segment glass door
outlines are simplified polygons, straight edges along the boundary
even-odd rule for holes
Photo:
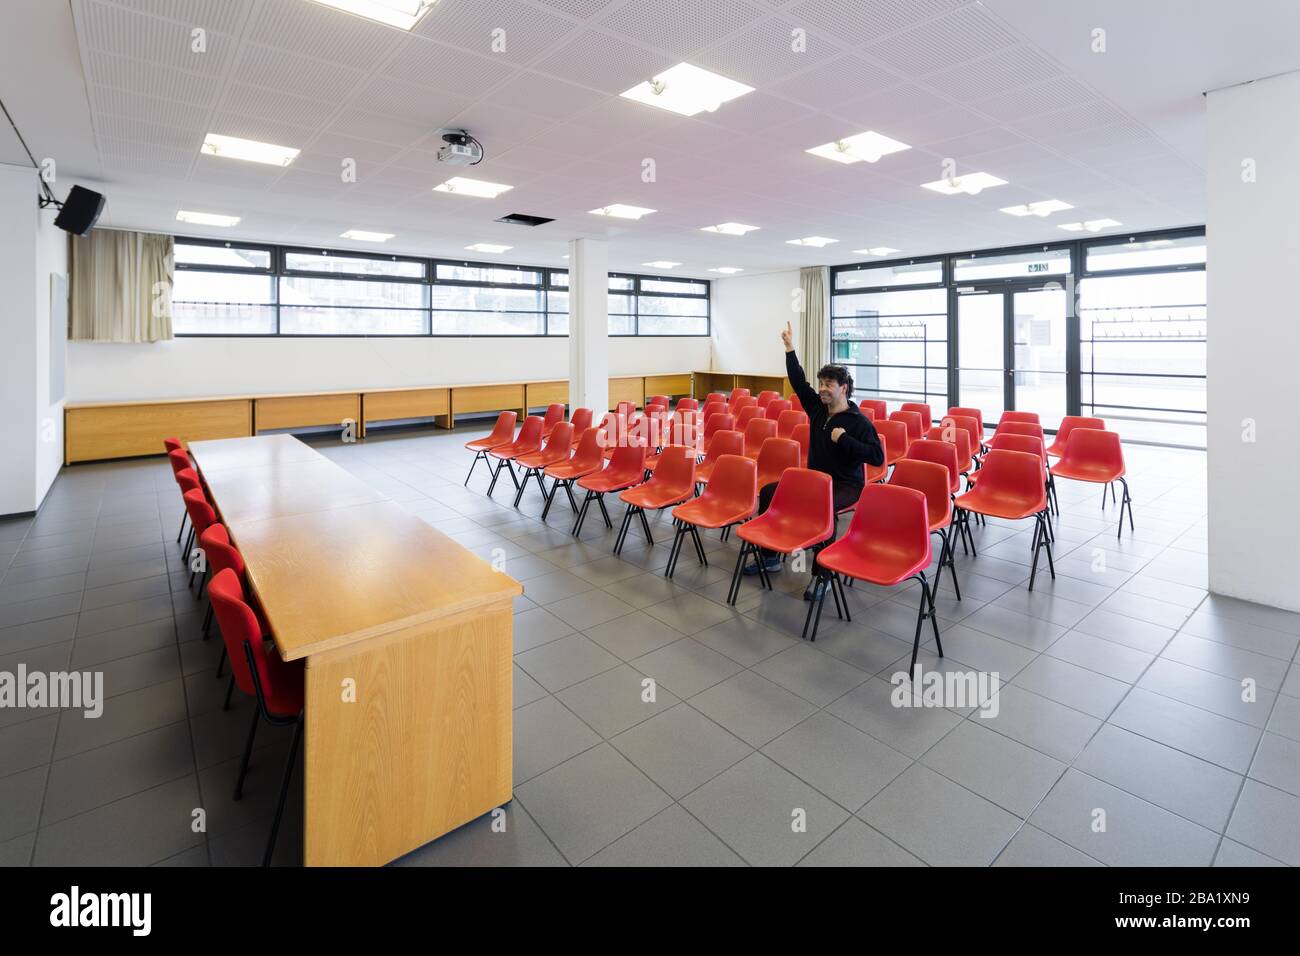
[[[1000,290],[960,289],[957,298],[957,330],[958,348],[957,363],[958,389],[954,405],[979,408],[985,423],[996,423],[1008,405],[1006,329],[1007,295]]]
[[[999,285],[995,287],[968,286],[957,289],[958,405],[980,408],[986,426],[995,426],[1004,410],[1012,409],[1038,412],[1045,427],[1054,428],[1067,411],[1067,292],[1055,283],[1047,285]]]

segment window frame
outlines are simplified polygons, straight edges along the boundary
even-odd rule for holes
[[[246,268],[177,263],[175,269],[273,277],[275,331],[263,333],[219,332],[176,332],[178,338],[372,338],[518,338],[522,339],[567,338],[568,333],[551,332],[551,315],[568,314],[551,310],[550,293],[569,291],[568,287],[554,284],[553,276],[570,272],[568,267],[535,266],[523,264],[413,256],[367,251],[176,235],[173,240],[178,244],[259,250],[269,253],[270,266]],[[420,310],[425,314],[425,332],[416,333],[282,333],[280,279],[297,277],[331,279],[351,281],[418,284],[428,287],[428,306]],[[712,335],[712,279],[661,276],[644,276],[636,273],[610,272],[608,277],[631,280],[631,289],[612,291],[632,297],[632,332],[614,333],[609,337],[706,338]],[[433,317],[438,310],[433,307],[433,289],[439,286],[540,291],[542,298],[542,331],[538,333],[510,333],[434,332]],[[704,293],[647,292],[648,297],[685,298],[705,301],[705,327],[703,332],[665,334],[640,332],[641,279],[689,282],[704,285]],[[422,271],[421,277],[353,274],[287,267],[287,258],[290,253],[323,254],[349,258],[420,263]],[[538,283],[503,283],[438,278],[438,265],[538,273]],[[540,314],[528,310],[517,314]]]

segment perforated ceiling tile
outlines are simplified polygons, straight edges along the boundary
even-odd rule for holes
[[[397,80],[390,77],[375,77],[364,84],[349,103],[354,109],[375,111],[414,122],[421,122],[431,129],[442,125],[473,102],[470,97]]]
[[[494,105],[476,104],[466,109],[449,115],[437,126],[452,125],[466,128],[482,142],[488,162],[499,152],[526,141],[550,128],[553,121],[534,112],[501,107]],[[438,135],[432,135],[424,142],[417,144],[419,149],[428,151],[430,160],[443,143]],[[455,175],[455,169],[448,168],[448,175]]]
[[[97,132],[107,137],[138,142],[142,144],[153,145],[179,150],[191,150],[192,154],[197,154],[205,133],[195,128],[186,129],[156,124],[122,117],[105,115],[98,118],[96,125]]]
[[[215,76],[190,73],[155,64],[92,50],[87,53],[87,72],[93,99],[95,86],[103,86],[146,95],[156,95],[160,91],[166,91],[170,99],[198,106],[209,106],[214,102],[220,89],[220,80]]]
[[[909,83],[870,93],[866,96],[838,104],[825,111],[860,125],[862,129],[873,129],[891,136],[895,135],[883,127],[904,120],[950,108],[948,101],[914,84]],[[895,136],[912,145],[912,140]]]
[[[628,1],[626,0],[532,0],[533,4],[582,20],[591,20],[608,8]]]
[[[271,47],[245,41],[241,45],[237,69],[239,78],[246,82],[271,89],[323,100],[338,100],[347,96],[358,84],[364,74],[357,70],[321,62]]]
[[[400,146],[409,146],[428,134],[430,130],[427,125],[363,109],[350,109],[341,113],[328,127],[328,131]]]
[[[580,86],[532,73],[523,73],[494,91],[487,99],[490,103],[503,105],[514,109],[535,112],[540,115],[557,119],[567,117],[580,110],[600,102],[605,94]]]
[[[758,90],[743,97],[712,114],[701,114],[700,118],[708,124],[735,131],[749,133],[758,133],[815,116],[826,118],[824,114],[819,114],[805,106],[769,95]]]
[[[788,9],[787,13],[791,18],[806,20],[810,25],[831,32],[852,46],[861,46],[877,41],[883,36],[935,17],[941,16],[971,1],[969,0],[903,0],[899,2],[880,2],[876,0],[860,0],[854,3],[843,0],[807,0]]]
[[[480,0],[440,0],[412,32],[419,35],[474,52],[495,57],[517,64],[528,63],[558,41],[579,28],[572,20],[546,12],[522,2],[484,3]]]
[[[278,121],[230,111],[220,111],[211,118],[209,132],[301,149],[307,145],[318,131],[307,127],[290,126]],[[231,163],[235,160],[223,159],[223,163]]]
[[[1023,142],[1023,138],[1013,131],[997,127],[992,127],[956,137],[927,144],[929,150],[942,156],[961,158],[1010,147]],[[996,174],[996,170],[987,170]]]
[[[381,73],[403,81],[469,96],[478,96],[516,72],[516,66],[506,61],[444,45],[421,37],[407,37],[394,58],[383,66]]]
[[[338,109],[337,103],[293,95],[252,85],[235,83],[226,89],[222,102],[222,109],[227,112],[252,116],[275,122],[311,129],[320,128]]]
[[[285,173],[285,169],[264,164],[234,161],[200,155],[192,167],[191,178],[197,181],[251,189],[265,189],[277,180]]]
[[[833,109],[836,104],[858,99],[901,84],[901,78],[882,67],[854,55],[846,54],[770,86],[770,92],[818,108]]]
[[[1011,89],[1044,81],[1060,74],[1059,68],[1049,59],[1028,46],[1022,45],[999,51],[983,59],[969,62],[948,70],[926,76],[924,83],[962,103],[988,97]]]
[[[401,152],[402,147],[343,135],[331,132],[325,132],[313,138],[305,152],[309,152],[314,156],[335,158],[334,168],[339,170],[341,160],[345,158],[355,159],[359,166],[370,163],[386,163]]]
[[[1017,39],[978,5],[963,8],[864,48],[865,53],[900,70],[915,76],[940,71],[1014,45]]]
[[[235,51],[236,41],[229,35],[209,30],[200,49],[191,35],[191,28],[181,23],[164,20],[100,3],[84,3],[78,21],[79,33],[87,49],[107,52],[192,73],[212,76],[221,74],[227,67]]]
[[[112,0],[115,5],[184,24],[192,28],[199,27],[207,30],[237,35],[252,4],[252,0]],[[75,0],[79,5],[84,0]]]
[[[137,140],[116,139],[106,136],[102,136],[97,140],[102,161],[111,169],[131,168],[136,169],[147,165],[153,168],[160,166],[168,167],[182,175],[186,173],[196,152],[187,145],[177,148],[144,143]]]
[[[1036,137],[1038,141],[1066,152],[1070,152],[1103,146],[1116,146],[1126,144],[1144,144],[1150,141],[1151,133],[1135,121],[1128,120],[1120,123],[1073,132],[1054,131],[1050,134],[1042,134]]]
[[[244,35],[247,39],[337,65],[367,70],[395,49],[407,37],[404,32],[313,2],[287,2],[279,1],[259,5],[250,19]]]
[[[676,64],[671,57],[631,44],[605,33],[593,30],[586,30],[534,65],[537,71],[611,94],[617,94]]]
[[[699,54],[699,65],[755,87],[768,87],[783,79],[826,62],[842,53],[842,48],[824,36],[783,18],[772,17],[756,24],[715,46]]]
[[[107,87],[98,87],[95,92],[95,104],[97,113],[107,116],[117,116],[175,127],[200,126],[205,120],[204,114],[189,104]]]
[[[1128,124],[1134,121],[1127,114],[1105,101],[1095,100],[1090,102],[1071,107],[1048,114],[1015,122],[1010,126],[1032,137],[1051,137],[1080,132],[1100,127]]]
[[[1000,122],[1009,123],[1081,105],[1096,98],[1096,94],[1083,84],[1069,77],[1062,76],[999,94],[993,97],[972,102],[971,107]]]
[[[685,58],[702,48],[716,43],[767,15],[765,11],[742,0],[639,0],[608,11],[596,21],[603,28],[636,43],[652,47],[678,58]]]

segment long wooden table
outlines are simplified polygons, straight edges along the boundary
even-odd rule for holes
[[[222,520],[246,562],[249,585],[262,608],[283,659],[306,658],[304,862],[308,865],[376,865],[388,862],[511,800],[512,791],[512,600],[522,586],[291,435],[272,435],[193,442],[189,448]]]

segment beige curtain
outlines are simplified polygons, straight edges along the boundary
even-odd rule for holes
[[[829,272],[828,266],[801,268],[800,277],[802,293],[801,326],[801,347],[799,351],[806,373],[811,377],[829,358],[828,290]]]
[[[85,236],[73,236],[71,251],[71,291],[69,340],[101,342],[152,342],[172,338],[171,303],[174,257],[174,242],[172,236],[96,228]]]

